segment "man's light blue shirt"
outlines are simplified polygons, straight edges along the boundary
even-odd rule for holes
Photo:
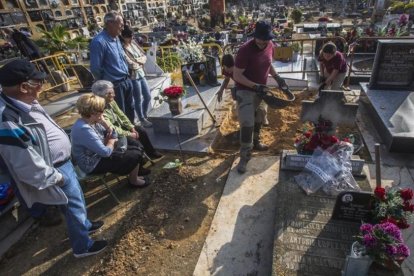
[[[94,37],[90,45],[90,67],[91,71],[97,80],[107,80],[112,82],[117,81],[124,79],[129,75],[128,70],[128,66],[126,62],[124,51],[120,41],[118,37],[114,38],[109,35],[106,30],[102,30],[98,35]]]

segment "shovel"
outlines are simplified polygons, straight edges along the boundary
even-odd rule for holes
[[[188,71],[189,70],[186,70],[184,71],[187,78],[190,82],[192,86],[193,86],[203,105],[204,106],[216,127],[218,127],[220,126],[217,122],[215,118],[204,101],[199,90],[198,89],[191,76]]]

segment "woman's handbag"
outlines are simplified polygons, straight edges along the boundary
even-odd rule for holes
[[[127,150],[127,147],[128,145],[126,136],[118,136],[118,140],[115,145],[114,151],[120,152],[123,153]]]

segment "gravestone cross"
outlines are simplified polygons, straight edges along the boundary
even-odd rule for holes
[[[317,123],[319,118],[321,117],[326,120],[330,120],[333,124],[335,126],[339,124],[353,124],[355,121],[358,105],[357,103],[347,103],[343,91],[324,90],[320,92],[318,99],[311,101],[306,100],[302,101],[301,121],[309,121]]]

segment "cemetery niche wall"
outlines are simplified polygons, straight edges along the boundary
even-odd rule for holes
[[[414,111],[414,39],[406,40],[379,40],[371,78],[369,83],[361,83],[362,92],[361,102],[367,107],[374,125],[382,139],[382,143],[386,145],[389,151],[393,152],[408,153],[414,153]]]

